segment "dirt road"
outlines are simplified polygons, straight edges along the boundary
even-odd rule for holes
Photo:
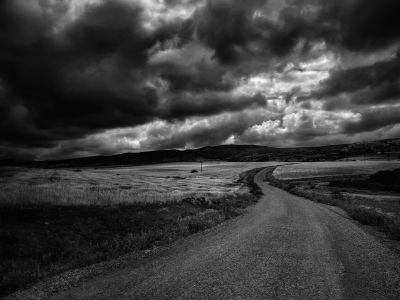
[[[292,195],[284,191],[270,186],[262,181],[264,170],[256,176],[256,181],[262,188],[265,195],[256,206],[252,207],[249,213],[210,230],[182,240],[149,258],[98,277],[77,287],[55,295],[53,299],[400,299],[400,258],[336,208],[320,205]]]

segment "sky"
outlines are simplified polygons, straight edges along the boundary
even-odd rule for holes
[[[186,149],[225,144],[255,144],[276,147],[313,146],[400,137],[400,0],[245,0],[1,0],[0,5],[0,159],[42,160],[166,149]]]

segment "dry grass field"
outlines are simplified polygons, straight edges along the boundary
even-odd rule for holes
[[[42,169],[8,168],[0,169],[0,205],[21,204],[87,205],[106,205],[127,204],[141,202],[148,203],[178,201],[188,197],[203,197],[207,198],[218,197],[226,193],[234,194],[243,186],[236,183],[241,173],[247,170],[271,165],[275,163],[250,163],[208,162],[203,164],[203,172],[200,172],[200,163],[175,163],[130,167],[106,168],[96,169],[92,168],[74,169]]]
[[[172,242],[177,239],[209,228],[243,213],[248,206],[256,203],[261,191],[252,179],[259,169],[275,163],[203,163],[203,172],[200,172],[200,163],[179,163],[144,166],[95,169],[38,169],[2,168],[0,174],[0,258],[0,297],[61,272],[117,257],[126,253],[145,250]]]
[[[378,172],[378,171],[395,169],[400,167],[400,161],[336,161],[332,162],[309,162],[287,165],[276,168],[273,174],[277,179],[284,180],[318,177],[339,176],[365,174],[372,174]]]
[[[364,178],[380,170],[386,170],[400,167],[400,161],[384,162],[342,162],[330,162],[289,164],[275,168],[276,162],[208,162],[203,164],[204,171],[200,172],[200,163],[173,163],[131,167],[58,169],[0,168],[0,270],[0,296],[28,286],[37,281],[67,270],[110,259],[129,252],[150,249],[196,232],[204,230],[243,213],[247,207],[257,201],[260,191],[253,178],[260,168],[270,167],[269,179],[274,184],[291,192],[318,202],[340,206],[345,209],[355,218],[367,224],[380,226],[393,235],[399,237],[400,199],[395,192],[371,191],[351,186],[332,186],[332,182]]]

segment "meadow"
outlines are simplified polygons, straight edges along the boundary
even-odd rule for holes
[[[268,180],[274,185],[317,202],[338,206],[348,211],[350,215],[364,223],[379,226],[396,238],[400,238],[400,198],[398,193],[378,190],[373,191],[359,187],[370,186],[368,174],[400,167],[400,161],[387,161],[288,163],[264,162],[215,162],[203,162],[202,169],[199,162],[157,164],[153,165],[98,168],[52,169],[6,167],[0,168],[0,289],[1,296],[26,287],[36,282],[70,270],[109,260],[128,253],[140,253],[172,242],[180,238],[206,229],[244,213],[247,207],[256,203],[262,192],[254,182],[255,173],[269,166]],[[363,184],[354,185],[352,180],[364,180]]]
[[[372,174],[380,171],[400,168],[400,161],[335,161],[333,162],[308,162],[292,164],[277,167],[273,172],[273,176],[281,180],[289,180],[305,178],[339,176],[349,175]]]
[[[59,205],[109,205],[128,204],[140,202],[148,203],[178,201],[190,197],[199,197],[212,198],[227,194],[233,194],[243,189],[242,185],[237,183],[240,174],[251,169],[272,165],[275,163],[235,162],[204,162],[202,168],[202,173],[200,163],[192,163],[173,163],[141,166],[110,168],[50,169],[4,168],[0,170],[0,205],[48,204]]]
[[[182,163],[151,165],[136,167],[64,169],[45,169],[1,168],[0,176],[0,297],[60,273],[115,258],[128,253],[141,253],[174,241],[180,238],[206,229],[244,213],[247,207],[256,203],[261,194],[261,190],[254,182],[254,175],[265,166],[275,165],[272,163],[240,163],[208,162],[203,164],[203,169],[201,173],[200,163]]]

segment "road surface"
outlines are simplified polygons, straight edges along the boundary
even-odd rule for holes
[[[256,177],[256,182],[261,186],[265,196],[246,214],[207,231],[179,241],[154,256],[99,276],[74,288],[55,294],[53,299],[400,299],[400,260],[398,255],[387,248],[338,209],[314,203],[271,186],[262,181],[265,171],[261,171]]]

